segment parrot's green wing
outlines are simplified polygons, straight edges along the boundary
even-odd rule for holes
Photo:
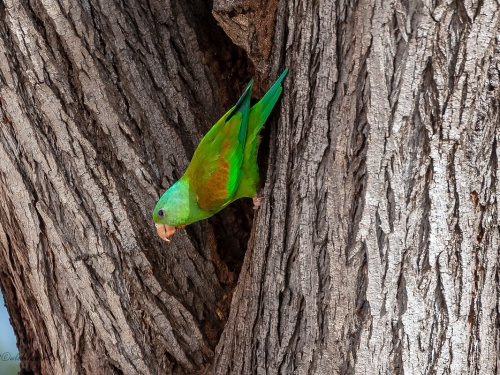
[[[212,128],[201,141],[183,178],[187,178],[191,190],[194,194],[200,208],[209,211],[218,211],[230,202],[240,182],[242,175],[241,167],[243,162],[243,155],[247,134],[248,121],[250,108],[250,100],[253,81],[251,81],[243,94],[234,107],[225,114]]]

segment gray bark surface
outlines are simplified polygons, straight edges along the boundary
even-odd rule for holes
[[[82,0],[2,0],[0,6],[0,283],[19,343],[24,373],[52,374],[497,374],[499,339],[499,299],[497,183],[498,111],[500,65],[499,4],[492,1],[307,1],[215,0],[213,4],[199,0]],[[212,218],[178,231],[168,245],[157,238],[150,214],[159,195],[183,174],[200,138],[237,99],[250,76],[256,76],[256,95],[260,96],[285,67],[290,68],[280,102],[264,130],[260,156],[264,198],[256,215],[244,199]]]
[[[264,196],[268,197],[256,219],[255,230],[235,292],[227,325],[215,353],[216,374],[391,374],[427,374],[431,373],[468,374],[492,374],[498,372],[498,260],[497,179],[499,50],[498,45],[498,2],[473,2],[382,2],[284,1],[279,4],[273,52],[276,60],[292,67],[290,79],[286,80],[278,125],[271,138],[272,149]]]
[[[19,344],[22,368],[37,374],[126,374],[195,373],[209,364],[225,320],[232,286],[236,281],[235,272],[219,259],[218,246],[236,254],[235,270],[248,236],[237,227],[252,225],[244,214],[236,216],[234,207],[221,219],[196,225],[178,233],[175,241],[167,245],[157,237],[150,214],[159,196],[183,173],[199,140],[230,104],[240,89],[238,81],[244,81],[245,61],[210,15],[210,9],[202,2],[152,2],[74,1],[6,1],[2,3],[0,37],[1,107],[2,129],[0,141],[0,237],[2,286]],[[228,79],[220,75],[221,66]]]

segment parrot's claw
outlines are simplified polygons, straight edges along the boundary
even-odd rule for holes
[[[261,202],[264,198],[262,197],[257,197],[257,196],[253,198],[253,202],[254,206],[253,209],[255,210],[259,209]]]

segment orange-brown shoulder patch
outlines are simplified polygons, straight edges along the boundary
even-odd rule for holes
[[[229,195],[227,185],[229,178],[229,173],[230,165],[224,158],[220,157],[218,161],[220,165],[210,176],[208,180],[200,187],[199,191],[196,192],[199,206],[205,210],[213,210],[219,208],[225,201]]]

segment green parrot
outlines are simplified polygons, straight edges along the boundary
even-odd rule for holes
[[[159,236],[166,241],[175,233],[176,228],[181,228],[187,225],[210,217],[224,208],[232,202],[243,197],[249,197],[254,199],[254,203],[257,207],[259,203],[256,192],[259,176],[257,161],[258,148],[260,143],[259,132],[277,101],[282,91],[281,83],[288,71],[286,68],[279,78],[258,103],[250,108],[250,102],[253,80],[249,84],[239,100],[210,130],[200,142],[184,175],[164,193],[157,203],[152,215]]]

